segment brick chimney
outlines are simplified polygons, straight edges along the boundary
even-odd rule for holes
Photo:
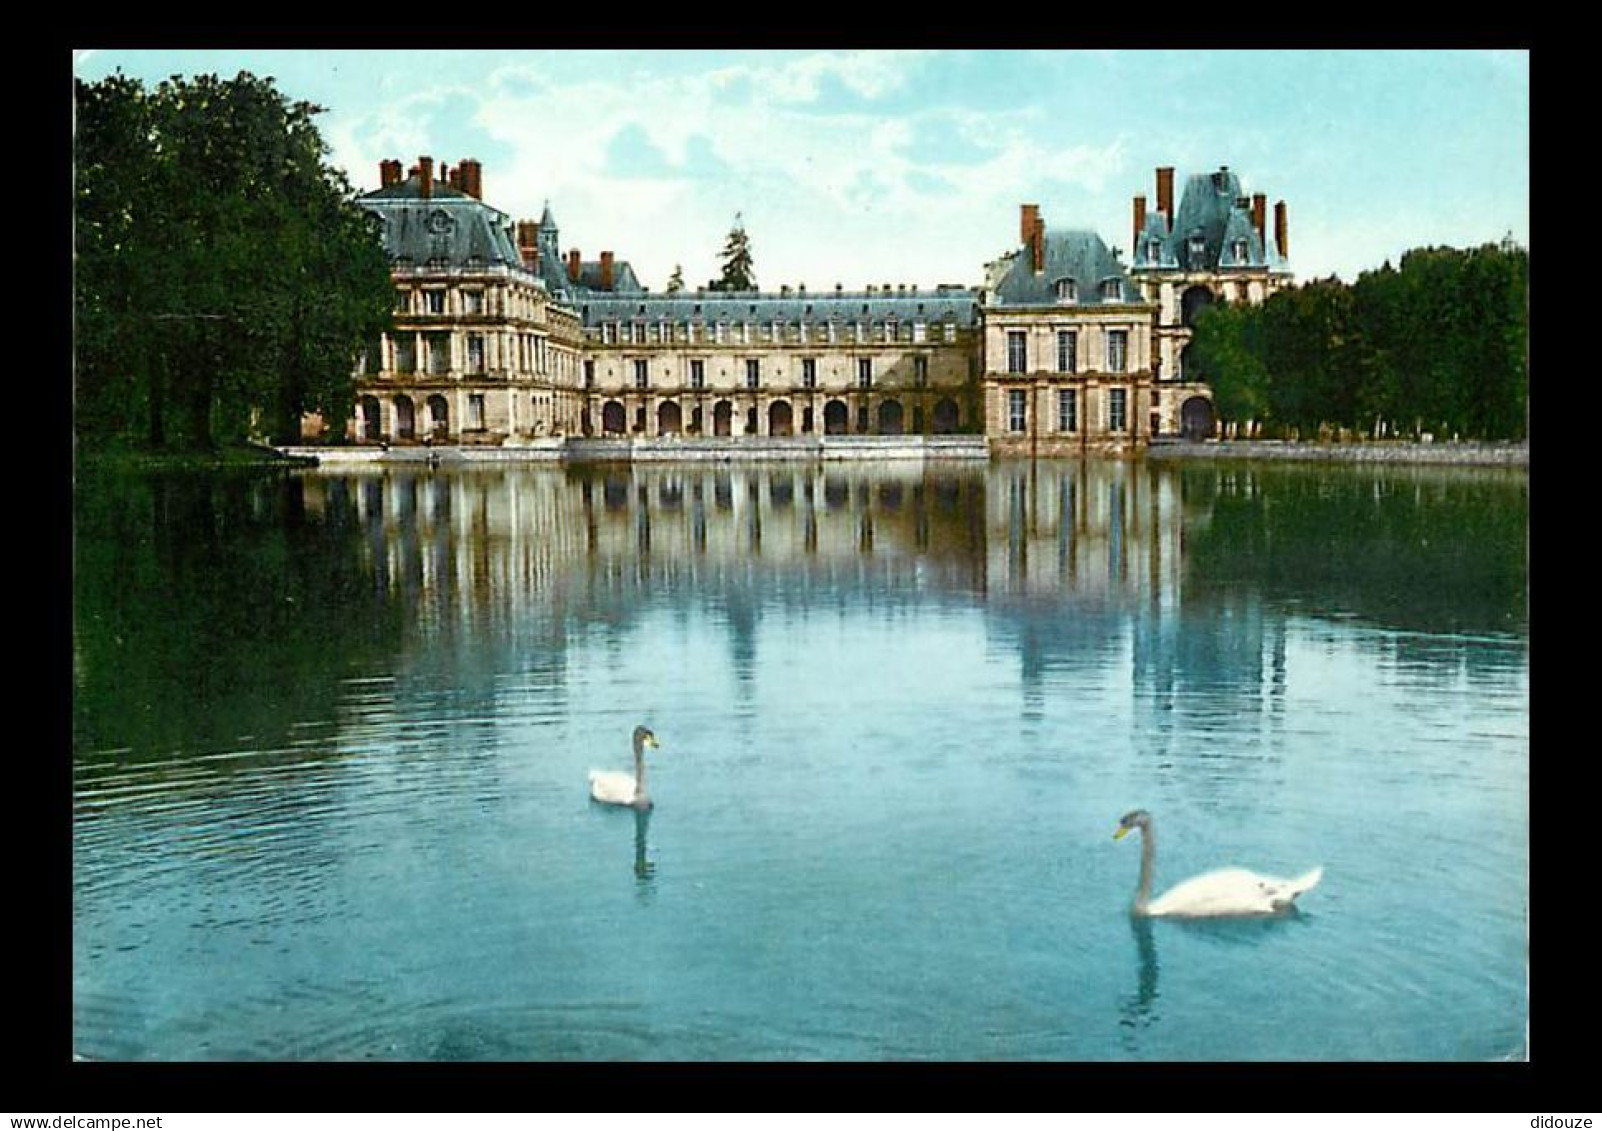
[[[581,258],[579,249],[571,249],[568,256],[567,269],[569,280],[576,283],[580,279],[581,269]]]
[[[1173,187],[1174,167],[1158,167],[1156,171],[1157,187],[1157,209],[1165,214],[1170,231],[1172,231],[1174,216]]]
[[[1288,260],[1288,235],[1286,205],[1284,201],[1278,201],[1275,206],[1275,242],[1279,256],[1283,260]]]
[[[433,185],[433,159],[428,156],[419,156],[418,169],[420,184],[420,194],[422,198],[427,199],[431,198]]]
[[[482,163],[475,159],[464,159],[457,164],[461,182],[460,189],[477,200],[482,200]]]
[[[1267,245],[1266,234],[1266,195],[1258,193],[1253,195],[1251,208],[1254,228],[1261,246],[1266,250]]]
[[[1138,249],[1145,226],[1147,199],[1144,195],[1136,195],[1133,199],[1133,222],[1134,238],[1131,246]]]
[[[600,288],[604,290],[611,290],[613,286],[614,254],[610,251],[602,251],[600,255]]]
[[[1044,267],[1045,223],[1043,217],[1037,216],[1035,220],[1035,226],[1032,244],[1032,264],[1034,272],[1038,274],[1042,272]]]
[[[1040,207],[1036,204],[1021,204],[1020,209],[1020,244],[1030,244],[1033,240]]]
[[[402,181],[402,162],[392,159],[379,162],[380,174],[380,188],[386,188],[398,184]]]
[[[539,266],[538,236],[539,230],[539,222],[520,219],[516,225],[516,236],[520,257],[524,267],[531,271],[537,271]]]

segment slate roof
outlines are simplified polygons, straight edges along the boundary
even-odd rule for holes
[[[1012,265],[1003,271],[993,290],[993,301],[999,305],[1061,305],[1056,294],[1059,280],[1072,279],[1075,284],[1077,305],[1143,301],[1140,292],[1101,237],[1092,231],[1071,231],[1053,232],[1048,229],[1045,236],[1043,271],[1033,271],[1032,251],[1026,244],[1012,255]],[[1115,279],[1119,285],[1119,299],[1102,298],[1102,283]]]
[[[1258,236],[1238,175],[1223,167],[1214,173],[1189,176],[1169,231],[1166,216],[1160,211],[1149,212],[1134,254],[1134,266],[1148,268],[1199,271],[1239,268],[1283,270],[1286,266],[1273,245]],[[1243,259],[1234,255],[1234,243],[1241,238],[1248,242],[1248,255]],[[1154,241],[1161,245],[1157,258],[1152,255]]]
[[[942,290],[886,293],[834,292],[801,293],[680,291],[673,294],[644,294],[625,297],[591,293],[580,300],[580,314],[586,326],[608,321],[689,321],[763,324],[771,322],[816,322],[831,320],[843,323],[882,321],[890,317],[905,322],[942,323],[949,320],[968,328],[977,323],[978,298],[970,289]]]
[[[403,260],[421,268],[433,263],[450,268],[489,266],[522,266],[510,217],[466,193],[435,182],[427,199],[422,196],[419,179],[415,177],[359,196],[357,202],[382,219],[384,246],[392,264]]]

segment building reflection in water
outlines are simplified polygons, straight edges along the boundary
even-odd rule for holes
[[[758,630],[764,608],[872,601],[892,608],[914,602],[985,608],[987,632],[1017,653],[1026,715],[1039,711],[1050,669],[1062,665],[1100,665],[1128,645],[1130,613],[1159,625],[1139,631],[1169,640],[1160,618],[1178,608],[1183,580],[1183,512],[1176,477],[1138,463],[1088,462],[921,465],[764,464],[336,471],[306,473],[305,507],[312,516],[350,510],[362,530],[374,582],[404,607],[421,633],[491,631],[561,635],[565,620],[624,626],[653,598],[668,591],[726,626],[737,695],[745,695],[757,669]]]
[[[679,609],[726,624],[735,679],[744,686],[753,678],[764,610],[873,602],[888,609],[931,604],[983,610],[986,636],[1018,661],[1023,721],[1042,722],[1058,682],[1113,665],[1129,670],[1134,695],[1155,721],[1151,756],[1168,758],[1163,736],[1281,725],[1286,689],[1286,610],[1307,597],[1286,585],[1340,533],[1379,520],[1411,533],[1435,507],[1463,500],[1448,516],[1463,526],[1483,507],[1514,515],[1523,495],[1482,503],[1483,486],[1450,482],[1428,499],[1370,484],[1359,475],[1307,482],[1297,475],[1119,461],[999,461],[984,465],[785,463],[313,471],[304,475],[305,512],[358,523],[374,583],[421,633],[537,632],[548,656],[575,621],[627,628],[648,603],[671,591]],[[1414,555],[1428,555],[1444,540],[1456,560],[1466,554],[1444,522],[1430,524]],[[1390,563],[1391,572],[1410,575],[1438,564],[1427,558]],[[1382,579],[1348,597],[1373,601]],[[1506,542],[1517,551],[1520,526],[1509,521]],[[1407,611],[1376,604],[1381,620]],[[1290,506],[1268,506],[1275,494],[1287,495]]]

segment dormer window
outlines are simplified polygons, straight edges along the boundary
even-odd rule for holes
[[[1116,278],[1109,278],[1102,282],[1100,288],[1100,295],[1103,301],[1121,301],[1123,296],[1121,279]]]
[[[1161,241],[1155,239],[1149,242],[1148,251],[1148,260],[1153,263],[1157,263],[1161,261],[1162,257],[1162,246]]]
[[[1198,266],[1205,256],[1205,238],[1200,235],[1192,235],[1188,243],[1191,266]]]
[[[1060,278],[1054,284],[1057,302],[1068,303],[1077,302],[1077,286],[1075,280],[1071,278]]]
[[[1243,264],[1248,262],[1250,257],[1248,240],[1242,239],[1238,239],[1233,242],[1232,249],[1233,258],[1235,262]]]

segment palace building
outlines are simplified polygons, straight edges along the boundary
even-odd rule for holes
[[[404,174],[399,160],[380,162],[380,187],[357,200],[379,220],[396,287],[395,327],[365,352],[357,373],[357,404],[347,438],[360,442],[516,445],[541,438],[983,434],[994,454],[1054,456],[1138,453],[1153,436],[1212,433],[1211,392],[1186,355],[1194,317],[1211,301],[1260,301],[1287,281],[1284,203],[1277,205],[1274,244],[1265,239],[1265,197],[1246,198],[1229,170],[1190,179],[1176,211],[1170,169],[1159,169],[1157,209],[1135,197],[1133,259],[1129,265],[1093,231],[1047,229],[1038,205],[1021,206],[1018,246],[986,267],[983,285],[871,285],[861,291],[649,291],[612,251],[586,261],[576,248],[564,252],[549,204],[538,221],[515,221],[483,201],[481,163],[464,159],[453,169],[423,157]]]
[[[1144,194],[1133,197],[1133,259],[1130,275],[1157,310],[1152,330],[1154,382],[1150,424],[1153,434],[1212,435],[1215,422],[1206,375],[1197,371],[1187,351],[1196,317],[1215,301],[1260,303],[1290,281],[1286,204],[1276,203],[1274,237],[1270,244],[1266,227],[1267,197],[1262,194],[1245,196],[1238,177],[1225,166],[1214,173],[1189,177],[1176,212],[1172,166],[1156,169],[1156,209],[1148,211]]]

